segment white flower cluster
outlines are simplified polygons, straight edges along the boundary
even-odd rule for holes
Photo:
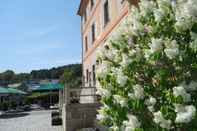
[[[175,58],[179,53],[179,45],[178,45],[176,40],[171,40],[173,41],[169,41],[165,43],[166,48],[164,50],[165,53],[168,58],[171,59]]]
[[[191,120],[195,117],[196,113],[196,109],[193,105],[185,106],[184,106],[180,104],[175,104],[175,111],[177,114],[175,122],[178,123],[187,123],[191,122]]]
[[[181,87],[182,85],[185,89],[186,90],[189,92],[192,91],[196,91],[197,89],[197,82],[196,81],[192,81],[188,84],[187,85],[185,81],[181,83]]]
[[[190,43],[190,48],[196,52],[197,52],[197,39],[195,39],[194,41]],[[195,37],[197,38],[197,36]]]
[[[179,5],[176,11],[176,21],[177,21],[175,25],[176,29],[181,32],[181,31],[185,31],[189,29],[191,29],[191,28],[193,25],[197,20],[197,1],[195,0],[180,0],[176,2],[179,4],[177,5]]]
[[[124,68],[125,67],[130,64],[132,63],[132,59],[126,54],[123,54],[122,56],[122,60],[121,64]]]
[[[191,95],[190,94],[186,92],[185,88],[182,86],[176,86],[178,87],[174,87],[173,90],[173,95],[177,97],[180,96],[183,98],[184,102],[190,102],[191,100]]]
[[[107,97],[111,96],[111,92],[107,89],[101,88],[102,87],[97,87],[97,92],[95,93],[101,96]]]
[[[149,42],[149,45],[150,49],[146,50],[145,51],[145,58],[148,59],[149,59],[150,55],[156,52],[164,50],[163,49],[165,44],[165,48],[164,51],[166,55],[169,59],[173,59],[177,56],[179,55],[179,45],[178,45],[176,40],[171,40],[173,41],[167,40],[165,41],[160,38],[159,39],[153,38],[152,39],[150,44]]]
[[[114,101],[115,99],[114,103],[118,103],[119,104],[123,107],[127,107],[128,106],[128,102],[127,99],[119,95],[113,95]]]
[[[165,119],[160,111],[156,112],[152,115],[154,115],[154,122],[160,125],[160,127],[167,129],[170,129],[171,127],[172,120],[171,122],[171,120],[167,120]]]
[[[163,40],[162,39],[158,39],[152,38],[152,43],[149,45],[151,49],[150,49],[152,53],[159,51],[163,49]]]
[[[195,116],[196,112],[196,108],[192,105],[175,104],[174,103],[175,109],[175,111],[177,114],[175,122],[178,123],[187,123],[191,122],[191,121]],[[191,94],[187,92],[189,92],[196,91],[197,89],[197,82],[193,81],[191,81],[187,86],[186,82],[182,82],[182,84],[180,86],[176,87],[173,88],[173,93],[176,97],[181,96],[183,99],[185,103],[190,102],[191,100]]]
[[[145,101],[145,104],[150,112],[154,112],[155,111],[154,107],[157,101],[154,97],[151,96],[150,98]]]
[[[110,102],[109,108],[106,104],[108,102],[104,102],[104,107],[99,110],[100,115],[96,116],[100,120],[110,119],[114,120],[111,129],[115,131],[123,130],[126,131],[134,131],[139,128],[144,128],[143,122],[135,111],[137,107],[141,112],[141,104],[144,104],[146,108],[144,111],[143,115],[147,113],[147,116],[153,115],[152,124],[155,124],[166,130],[170,130],[179,125],[190,123],[196,115],[196,108],[193,104],[197,101],[193,98],[197,90],[197,81],[192,78],[191,77],[194,74],[190,69],[189,73],[173,72],[173,75],[182,74],[185,76],[175,76],[176,79],[169,78],[168,69],[173,69],[182,70],[183,66],[181,64],[185,59],[184,55],[191,55],[186,51],[191,48],[197,52],[197,33],[191,29],[195,22],[197,25],[197,0],[140,0],[139,7],[131,7],[131,12],[127,18],[127,22],[123,22],[123,23],[112,36],[111,40],[116,42],[107,41],[106,43],[107,47],[100,51],[101,62],[99,64],[97,72],[97,76],[100,76],[102,80],[103,88],[98,88],[97,93],[103,97],[103,101],[107,101]],[[116,120],[120,118],[119,113],[113,112],[117,115],[109,115],[108,110],[113,111],[111,104],[120,109],[124,109],[122,114],[127,115],[128,120],[122,120],[123,124],[121,127],[117,126]],[[166,108],[170,108],[169,112],[177,115],[175,115],[170,117],[161,110]],[[168,85],[174,84],[173,88],[167,87],[162,83],[167,82],[162,79],[172,82]],[[180,84],[179,82],[187,75],[190,78]],[[151,80],[156,81],[157,85],[150,82]],[[192,66],[191,62],[186,70]],[[132,106],[137,106],[132,109],[128,109]],[[158,70],[158,75],[153,74]],[[190,37],[188,32],[191,28]],[[184,38],[184,34],[189,37]],[[157,80],[159,76],[162,80]],[[182,98],[179,102],[178,98]],[[111,99],[109,101],[105,98]],[[190,82],[188,81],[191,78]]]
[[[197,82],[196,81],[192,81],[188,84],[187,85],[185,81],[183,82],[178,86],[173,88],[173,92],[174,96],[179,97],[177,96],[181,96],[185,102],[190,102],[191,100],[191,96],[190,92],[195,91],[197,90]]]
[[[123,73],[122,69],[118,69],[116,73],[117,73],[117,83],[122,87],[124,87],[126,84],[128,80],[128,77]]]
[[[153,1],[143,0],[139,3],[139,7],[141,11],[140,14],[145,17],[146,17],[152,12],[156,5],[155,4]]]
[[[144,90],[142,86],[138,84],[136,85],[134,85],[133,88],[134,93],[129,93],[128,96],[133,99],[138,99],[136,100],[144,99]]]
[[[130,23],[132,26],[131,25],[132,30],[131,30],[133,35],[139,36],[137,35],[143,34],[145,29],[143,24],[139,21],[140,17],[140,16],[139,12],[137,8],[133,7],[131,11],[132,12],[129,16],[128,18],[130,22]]]
[[[154,9],[154,15],[155,19],[157,22],[161,22],[165,16],[165,12],[163,10],[159,9]]]
[[[99,114],[97,114],[96,118],[97,116],[97,120],[103,121],[104,120],[110,118],[110,115],[109,117],[105,111],[110,109],[105,103],[104,106],[103,106],[98,110]]]
[[[126,117],[128,117],[128,121],[125,121],[123,122],[125,126],[125,131],[135,131],[135,129],[140,127],[141,123],[138,121],[137,117],[131,114],[130,114]]]
[[[105,76],[109,73],[111,65],[109,65],[111,64],[105,61],[103,61],[98,67],[97,65],[96,71],[97,75],[103,77],[107,77]]]

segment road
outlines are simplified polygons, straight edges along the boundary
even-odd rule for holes
[[[17,115],[4,118],[0,118],[0,131],[62,131],[62,130],[61,126],[52,127],[51,124],[51,111],[34,111],[30,112],[24,113]]]

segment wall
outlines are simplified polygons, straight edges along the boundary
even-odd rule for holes
[[[94,127],[95,123],[95,122],[97,111],[100,106],[100,104],[95,103],[93,104],[72,104],[65,106],[63,113],[64,116],[63,121],[65,123],[63,123],[65,131],[75,131],[79,129],[86,128]]]

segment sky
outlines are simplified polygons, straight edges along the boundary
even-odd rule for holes
[[[80,26],[80,18],[77,14],[78,7],[81,0],[0,0],[0,73],[8,69],[14,70],[17,73],[26,72],[30,72],[31,70],[44,69],[48,69],[54,67],[75,63],[79,63],[81,60],[81,49]]]

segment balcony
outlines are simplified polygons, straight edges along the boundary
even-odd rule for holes
[[[68,105],[73,104],[84,104],[99,103],[100,98],[96,93],[96,87],[83,87],[79,88],[65,88],[62,94],[66,95],[62,97],[65,101],[64,100],[64,104]]]

